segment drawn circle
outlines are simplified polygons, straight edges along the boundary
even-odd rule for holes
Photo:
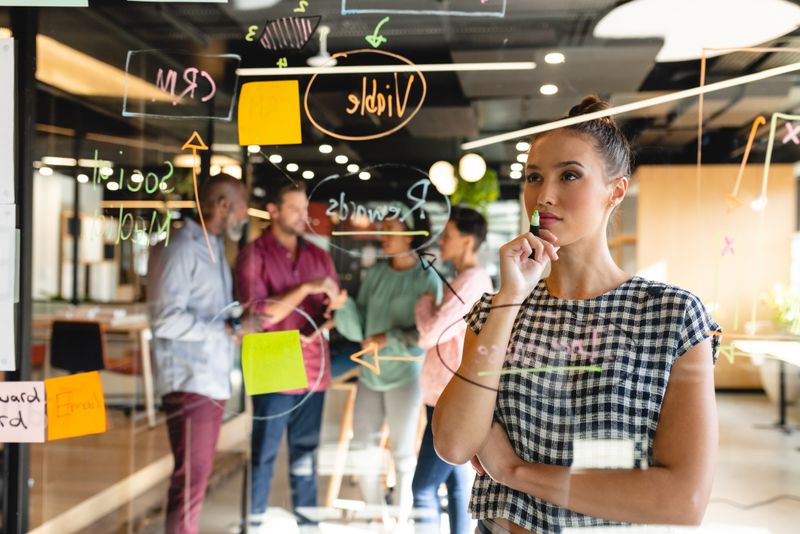
[[[354,141],[363,141],[376,139],[390,135],[398,131],[408,124],[413,117],[417,114],[425,100],[427,92],[427,83],[425,77],[421,71],[417,69],[416,73],[419,75],[422,85],[422,95],[417,106],[404,121],[388,131],[362,136],[350,136],[336,133],[321,126],[315,119],[309,110],[308,101],[311,88],[319,73],[314,74],[307,85],[304,95],[304,109],[308,118],[316,128],[329,136],[343,140]],[[416,65],[408,59],[397,54],[381,50],[359,49],[357,50],[335,53],[321,66],[324,67],[339,58],[346,58],[350,55],[363,54],[379,54],[391,57],[409,65],[415,67]]]
[[[342,175],[337,174],[331,175],[318,182],[308,194],[309,204],[313,199],[315,194],[322,185],[335,180],[350,177],[357,176],[358,172],[367,171],[384,168],[397,168],[407,170],[418,173],[430,182],[430,178],[426,172],[418,168],[406,164],[385,163],[367,167],[356,172]],[[432,230],[428,239],[417,247],[412,248],[412,251],[418,251],[426,248],[436,241],[444,230],[444,227],[437,231]],[[354,257],[362,257],[361,251],[350,250],[335,244],[331,240],[330,245],[335,248],[344,252]],[[451,210],[451,204],[447,195],[440,194],[431,181],[431,185],[436,192],[442,196],[447,209],[446,212],[446,220],[450,220]],[[307,222],[307,226],[312,234],[322,237],[326,237],[317,233],[312,225]],[[396,255],[386,255],[381,252],[376,254],[376,257],[383,259],[394,257]]]
[[[316,382],[308,387],[308,392],[304,394],[302,399],[290,409],[280,413],[267,416],[258,416],[252,415],[252,420],[262,420],[264,421],[284,417],[298,408],[302,405],[316,392],[316,388],[319,386],[326,371],[326,351],[324,339],[322,333],[313,318],[304,311],[296,307],[292,307],[292,312],[297,312],[307,320],[312,326],[320,344],[322,358],[322,362]],[[257,303],[273,303],[285,305],[279,301],[267,298],[268,299],[261,299],[242,305],[245,307],[251,306]],[[239,415],[242,412],[234,412],[227,409],[217,401],[212,399],[212,402],[224,410],[226,414]],[[215,316],[215,320],[234,305],[239,303],[232,303],[227,306],[219,313]],[[241,348],[237,347],[240,353]]]

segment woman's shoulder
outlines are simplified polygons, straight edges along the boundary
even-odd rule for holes
[[[661,315],[674,315],[682,318],[687,309],[695,311],[705,311],[705,307],[700,297],[693,292],[680,286],[646,278],[635,276],[631,279],[631,288],[639,294],[640,302],[645,306],[646,310]]]

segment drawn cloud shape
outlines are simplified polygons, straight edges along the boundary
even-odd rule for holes
[[[728,0],[635,0],[614,9],[599,22],[593,31],[596,38],[637,38],[662,37],[665,43],[656,58],[657,62],[670,62],[699,59],[703,48],[742,48],[755,46],[793,31],[800,23],[800,6],[784,0],[739,0],[735,2]],[[726,53],[708,51],[707,58]]]

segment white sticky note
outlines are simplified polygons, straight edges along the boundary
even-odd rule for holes
[[[43,382],[0,382],[0,442],[5,443],[38,442],[44,442],[45,438],[46,419],[45,414],[45,388]]]
[[[622,440],[606,439],[590,440],[578,439],[573,441],[573,457],[572,468],[579,469],[633,469],[635,464],[635,451],[634,442],[630,440]]]
[[[15,361],[14,303],[15,297],[16,262],[16,254],[15,205],[0,205],[0,370],[7,371],[16,370]]]
[[[11,204],[15,203],[14,184],[14,150],[15,104],[14,39],[0,39],[0,95],[4,95],[0,100],[0,204]]]

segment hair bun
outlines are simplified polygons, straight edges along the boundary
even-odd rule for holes
[[[590,95],[583,98],[579,104],[572,107],[569,112],[568,116],[571,117],[604,110],[610,107],[609,103],[594,95]]]

